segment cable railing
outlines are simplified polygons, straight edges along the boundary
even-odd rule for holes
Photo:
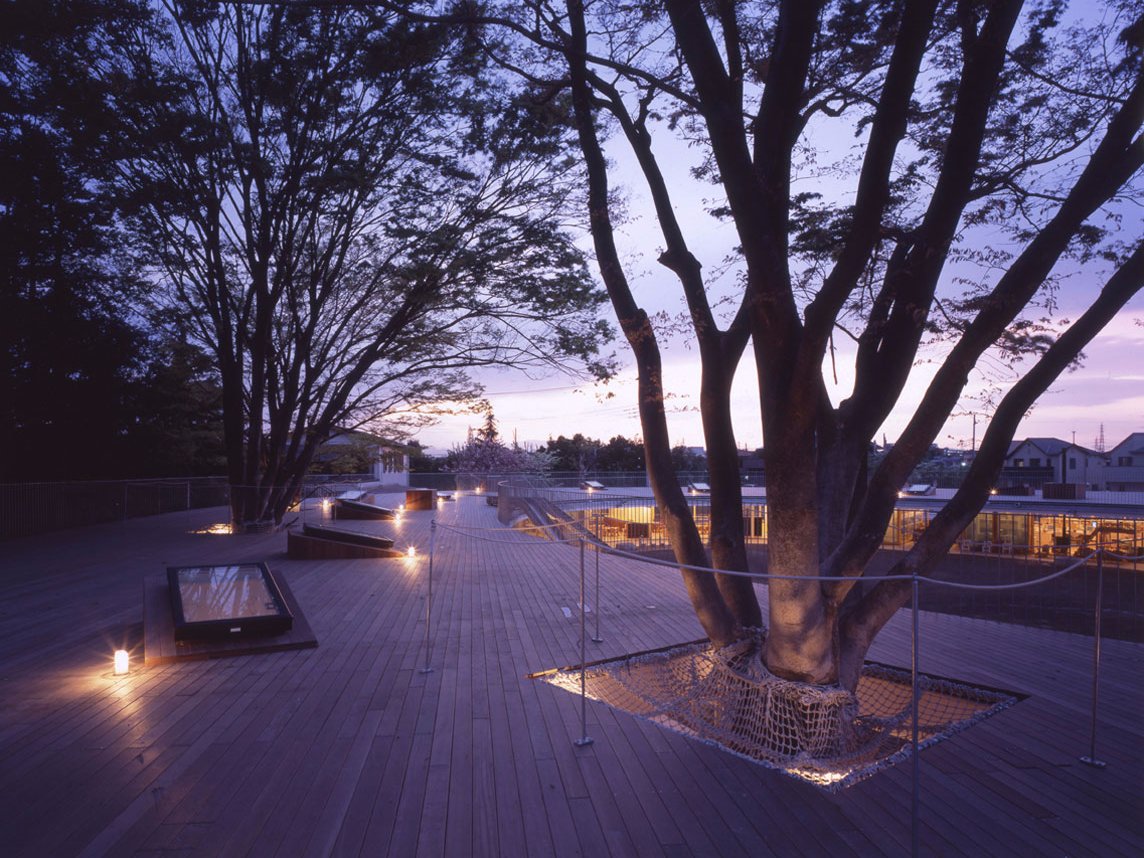
[[[59,530],[184,510],[225,505],[228,501],[230,490],[224,477],[204,477],[200,478],[0,484],[0,539],[27,536]]]
[[[0,539],[16,538],[66,529],[189,510],[228,506],[234,488],[225,477],[200,477],[70,482],[39,482],[0,484]],[[301,498],[326,492],[331,496],[371,480],[371,475],[310,476],[303,484]]]
[[[1101,600],[1106,616],[1106,636],[1144,642],[1144,518],[1107,520],[1073,516],[984,511],[929,574],[933,581],[983,585],[981,590],[932,587],[923,588],[922,607],[935,612],[997,620],[1020,625],[1092,634],[1093,614],[1082,606],[1091,605],[1097,586],[1091,575],[1077,574],[1054,579],[1039,588],[1023,589],[1024,584],[1100,551],[1104,570]],[[558,488],[537,489],[514,481],[500,484],[497,516],[504,526],[528,521],[551,526],[553,532],[572,539],[583,538],[613,550],[670,561],[673,556],[668,533],[653,499],[614,492],[591,492]],[[906,509],[896,511],[879,551],[870,563],[867,579],[885,575],[920,536],[932,517],[932,512]],[[766,503],[745,500],[743,507],[744,536],[751,568],[766,572],[769,560]],[[711,527],[709,499],[702,495],[687,496],[701,537],[707,539]],[[992,535],[992,539],[972,539],[974,535]]]
[[[913,595],[906,607],[905,641],[906,668],[868,663],[862,675],[872,670],[876,681],[859,680],[854,711],[866,725],[882,720],[897,741],[885,741],[868,761],[856,753],[810,761],[801,751],[784,761],[779,742],[768,736],[761,744],[766,754],[756,758],[749,739],[734,731],[755,728],[751,717],[759,713],[733,698],[718,697],[709,707],[703,694],[718,693],[711,664],[724,660],[734,673],[742,670],[739,654],[711,650],[703,640],[605,658],[589,658],[586,641],[603,642],[608,622],[630,623],[633,615],[649,610],[642,586],[632,587],[633,574],[669,574],[683,568],[712,575],[717,571],[616,548],[574,530],[566,520],[543,525],[518,521],[511,532],[432,521],[428,569],[423,672],[432,672],[432,588],[434,561],[443,537],[466,541],[504,543],[499,552],[540,539],[553,545],[552,561],[545,563],[546,579],[562,569],[559,586],[567,593],[571,576],[578,579],[578,632],[563,635],[570,647],[565,665],[529,675],[579,695],[579,736],[568,736],[578,747],[594,743],[587,714],[588,700],[603,702],[672,729],[695,736],[831,790],[844,787],[893,762],[910,764],[912,791],[909,825],[913,854],[920,854],[919,817],[928,784],[920,766],[919,750],[1019,701],[1023,695],[924,674],[922,661],[930,646],[919,622],[919,612],[926,610],[925,594],[942,591],[993,595],[1049,588],[1071,578],[1090,578],[1096,587],[1084,607],[1091,617],[1090,710],[1078,718],[1077,732],[1068,737],[1071,753],[1086,765],[1101,769],[1107,764],[1098,756],[1101,654],[1107,612],[1102,597],[1108,570],[1106,560],[1115,550],[1098,547],[1059,566],[1040,565],[1037,576],[1024,581],[996,582],[942,580],[914,575],[882,575],[880,579],[908,582]],[[771,580],[842,580],[820,576],[729,572],[749,577],[756,583],[765,610]],[[754,687],[769,674],[745,669],[739,681],[750,686],[743,699],[756,702],[766,696],[769,713],[773,691]],[[667,684],[678,677],[703,677],[703,687],[686,688],[677,706]],[[651,677],[656,663],[698,658],[699,667],[668,668]],[[892,719],[870,716],[891,697],[895,708]],[[796,690],[801,713],[808,704],[807,692]],[[879,692],[875,686],[894,684],[903,690]],[[840,692],[824,688],[823,705]],[[719,715],[726,710],[736,714],[730,720]],[[634,590],[641,595],[632,603],[629,594]],[[710,725],[701,716],[714,712]],[[445,556],[468,555],[454,549]],[[772,677],[778,686],[792,684]]]

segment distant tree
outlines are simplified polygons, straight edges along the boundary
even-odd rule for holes
[[[226,465],[222,412],[222,389],[212,361],[198,346],[166,333],[158,333],[149,340],[145,363],[133,387],[126,413],[131,422],[127,432],[132,454],[125,464],[122,476],[215,476],[225,473]]]
[[[645,468],[645,455],[643,443],[618,435],[612,438],[600,449],[597,462],[599,469],[604,471],[625,472],[642,472]]]
[[[0,451],[0,480],[107,478],[190,473],[202,460],[183,446],[184,426],[162,426],[157,410],[186,404],[193,421],[201,416],[193,391],[172,376],[171,352],[148,332],[144,294],[131,244],[119,221],[123,198],[112,167],[125,153],[125,143],[116,128],[117,116],[98,68],[117,32],[143,19],[143,7],[128,0],[84,0],[41,2],[14,0],[0,6]]]
[[[484,423],[478,428],[474,434],[476,439],[481,442],[488,443],[500,442],[500,435],[494,413],[491,408],[486,410]]]
[[[349,435],[351,436],[320,446],[308,472],[315,474],[332,475],[371,474],[379,459],[379,439],[364,433]]]
[[[707,459],[706,454],[698,453],[684,445],[677,445],[671,448],[671,459],[673,468],[677,471],[701,471],[706,469]]]
[[[415,439],[408,442],[409,451],[409,467],[411,473],[436,473],[445,470],[446,456],[431,456],[420,442]]]
[[[541,449],[551,457],[553,471],[575,472],[582,475],[599,468],[600,451],[603,446],[601,441],[587,437],[577,432],[571,439],[561,435],[554,439],[550,438]]]
[[[461,474],[492,476],[516,473],[542,473],[552,469],[552,456],[543,449],[529,450],[515,443],[507,445],[500,440],[493,411],[487,410],[485,422],[481,428],[472,434],[465,444],[455,446],[449,453],[447,466],[450,471]]]
[[[195,339],[209,349],[220,373],[233,520],[240,526],[280,521],[319,446],[336,426],[382,426],[388,436],[416,426],[477,393],[465,370],[477,366],[575,367],[605,373],[593,354],[611,334],[595,312],[602,297],[591,284],[579,252],[558,224],[568,196],[578,190],[574,172],[560,145],[569,131],[547,103],[486,77],[480,52],[439,26],[410,25],[388,13],[365,9],[188,3],[162,2],[159,26],[141,27],[124,43],[125,61],[106,63],[105,76],[117,83],[122,132],[147,149],[120,164],[137,195],[139,234],[152,241],[163,301],[190,313]]]

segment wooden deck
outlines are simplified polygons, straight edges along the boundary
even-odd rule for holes
[[[482,498],[465,498],[391,522],[360,524],[418,549],[418,559],[289,561],[285,534],[221,536],[190,533],[222,517],[220,510],[196,511],[0,543],[0,855],[9,856],[132,855],[592,856],[617,855],[907,855],[911,845],[911,765],[898,765],[834,795],[593,702],[587,705],[588,747],[573,745],[581,731],[579,698],[524,676],[531,671],[579,662],[578,550],[504,530]],[[1081,636],[922,614],[921,667],[931,673],[1019,691],[1029,699],[921,753],[920,837],[923,855],[1144,855],[1143,646],[1105,640],[1096,753],[1108,766],[1099,770],[1078,761],[1089,749],[1092,642]],[[318,640],[318,648],[143,667],[143,580],[170,565],[265,560],[288,581]],[[600,643],[587,642],[589,660],[700,638],[675,572],[605,557],[599,599]],[[909,665],[909,616],[904,613],[883,633],[871,657],[886,663]],[[128,677],[111,676],[111,651],[124,644],[135,649]],[[428,654],[425,618],[431,520],[436,527]]]

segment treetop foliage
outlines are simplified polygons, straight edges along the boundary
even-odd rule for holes
[[[1144,261],[1138,218],[1124,217],[1141,193],[1144,105],[1139,6],[1118,0],[1081,9],[1053,0],[773,0],[761,3],[664,0],[663,4],[534,0],[467,7],[454,16],[488,32],[486,47],[533,84],[570,93],[588,182],[588,213],[600,271],[638,370],[640,411],[652,485],[679,561],[700,566],[707,548],[673,480],[658,335],[630,279],[610,147],[622,146],[638,166],[659,234],[658,260],[677,280],[702,366],[701,407],[713,489],[709,547],[716,569],[745,569],[730,382],[749,343],[757,372],[768,485],[769,564],[786,574],[846,576],[840,585],[771,581],[765,663],[774,673],[811,682],[854,681],[865,645],[909,593],[888,583],[861,594],[851,587],[881,543],[899,489],[964,396],[975,367],[994,358],[1025,361],[1003,394],[964,485],[899,564],[904,572],[929,569],[979,510],[1019,421],[1036,399],[1140,288]],[[729,292],[711,278],[702,240],[667,161],[680,158],[683,144],[708,192],[708,209],[731,226],[734,279],[731,314],[715,313]],[[762,622],[753,592],[729,577],[713,580],[684,573],[698,616],[714,642],[727,642]],[[868,443],[897,408],[907,424],[892,449],[867,473]],[[1075,318],[1056,318],[1061,278],[1077,266],[1103,287],[1068,293]],[[929,378],[919,383],[917,365],[931,359]]]

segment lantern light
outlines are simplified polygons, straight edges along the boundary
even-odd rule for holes
[[[128,673],[129,669],[129,655],[126,650],[120,649],[115,651],[114,656],[114,675],[124,675]]]
[[[416,558],[416,549],[414,545],[410,545],[407,550],[407,558]]]

